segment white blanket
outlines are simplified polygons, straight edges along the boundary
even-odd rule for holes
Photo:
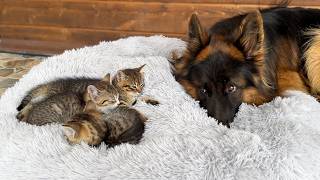
[[[173,50],[180,54],[186,44],[181,40],[159,36],[151,37],[133,37],[112,42],[103,42],[96,46],[68,51],[60,55],[51,57],[35,67],[14,86],[6,91],[0,100],[0,180],[15,179],[139,179],[221,179],[225,180],[230,179],[320,179],[320,105],[313,97],[297,92],[288,92],[288,98],[277,98],[273,101],[260,107],[256,107],[243,104],[230,129],[218,124],[213,118],[208,117],[205,110],[199,107],[198,103],[187,95],[171,74],[170,65],[168,61]],[[19,123],[15,117],[17,113],[16,108],[28,90],[37,85],[61,77],[100,77],[109,72],[113,74],[119,69],[138,66],[147,63],[145,70],[146,86],[143,94],[153,96],[160,101],[161,106],[153,106],[139,102],[134,106],[149,118],[141,144],[135,145],[124,144],[108,150],[104,144],[98,148],[92,148],[85,144],[70,146],[63,137],[62,128],[58,125],[48,125],[40,127]]]

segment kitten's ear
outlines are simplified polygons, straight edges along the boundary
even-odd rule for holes
[[[76,134],[76,130],[75,130],[73,125],[71,124],[65,124],[64,123],[63,128],[64,135],[68,137],[69,138],[75,138]]]
[[[92,101],[91,100],[87,102],[84,109],[84,112],[87,112],[91,110],[95,110],[96,108],[96,104]]]
[[[135,69],[137,70],[141,73],[143,73],[143,67],[147,64],[145,64]]]
[[[98,97],[99,97],[99,91],[94,85],[90,85],[87,87],[87,91],[91,100],[95,102],[96,102]]]
[[[115,78],[118,82],[119,81],[126,80],[126,74],[121,70],[120,70],[116,73]]]
[[[102,80],[102,81],[107,82],[111,84],[111,76],[109,72],[108,74],[106,74]]]

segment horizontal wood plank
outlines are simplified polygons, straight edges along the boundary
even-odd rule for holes
[[[240,5],[249,4],[257,6],[272,5],[277,5],[282,4],[286,1],[284,0],[122,0],[120,1],[132,2],[139,2],[150,3],[154,2],[169,3],[192,3],[211,4],[216,4],[223,5],[227,4]],[[316,0],[288,0],[288,5],[291,6],[319,6],[319,2]],[[120,0],[97,0],[100,1],[118,1]],[[78,0],[81,1],[86,1],[84,0]]]
[[[203,24],[208,27],[221,19],[272,5],[279,4],[282,0],[171,0],[123,0],[119,1],[113,0],[59,0],[54,1],[50,0],[1,0],[0,7],[0,49],[19,51],[17,50],[44,53],[42,52],[59,53],[64,49],[94,44],[102,40],[111,40],[134,35],[145,35],[162,34],[175,37],[183,37],[187,30],[188,17],[194,12],[197,12]],[[296,0],[292,0],[291,5],[300,5],[320,8],[320,2],[309,0],[302,1]],[[14,49],[14,43],[20,43]],[[33,50],[31,44],[35,44]],[[49,45],[50,42],[55,45]],[[28,44],[27,41],[33,42]]]
[[[58,54],[63,52],[66,50],[82,47],[86,45],[91,45],[89,44],[85,44],[77,42],[72,42],[66,41],[68,42],[62,41],[58,42],[52,41],[30,40],[28,39],[9,39],[3,38],[0,43],[0,47],[1,51],[8,52],[13,52],[27,54],[32,54],[51,55]]]
[[[245,4],[264,5],[278,5],[284,2],[284,0],[122,0],[120,1],[135,2],[146,2],[144,3],[151,2],[156,2],[175,3],[199,3],[218,4],[240,4],[238,5]],[[303,6],[310,6],[314,5],[315,6],[319,6],[319,2],[318,2],[315,0],[289,0],[289,5],[294,6],[294,5]],[[119,1],[117,0],[99,0],[102,1]]]
[[[278,5],[286,1],[287,0],[60,0],[57,2],[84,2],[88,3],[101,2],[108,2],[112,1],[121,2],[129,2],[133,3],[137,2],[146,3],[181,3],[185,4],[189,3],[206,4],[218,4],[222,5],[229,4],[234,4],[241,5],[245,4],[260,5]],[[290,6],[319,6],[319,2],[316,0],[288,0]],[[1,0],[4,2],[10,2],[15,3],[23,1],[24,0]],[[51,2],[54,0],[26,0],[29,2],[39,1],[46,2]]]
[[[43,27],[26,26],[12,25],[0,25],[1,38],[0,45],[0,49],[6,51],[11,51],[24,53],[29,52],[31,53],[51,55],[54,54],[61,53],[65,50],[70,49],[96,44],[104,40],[104,41],[115,40],[121,38],[132,36],[150,36],[158,33],[135,32],[127,31],[99,30],[95,29],[67,28]],[[184,34],[163,34],[169,37],[173,37],[184,38]]]
[[[58,41],[67,41],[65,40],[74,41],[82,41],[87,42],[99,40],[112,40],[124,37],[130,36],[147,35],[162,34],[171,37],[180,37],[185,34],[173,33],[159,33],[147,32],[125,31],[117,31],[101,29],[77,28],[63,28],[39,26],[37,27],[33,26],[13,25],[0,25],[1,38],[26,39]]]
[[[74,2],[60,2],[52,1],[45,3],[41,1],[29,2],[23,1],[19,3],[6,3],[0,8],[1,16],[0,18],[1,24],[14,25],[52,26],[57,27],[87,28],[116,30],[123,31],[153,32],[162,33],[181,33],[185,32],[185,28],[189,17],[193,12],[198,12],[205,24],[211,24],[220,19],[256,9],[256,6],[243,6],[239,7],[235,5],[231,5],[227,7],[212,5],[209,6],[201,4],[187,4],[165,3],[155,3],[147,4],[139,2],[134,3],[120,2],[98,2],[90,3],[78,1]]]

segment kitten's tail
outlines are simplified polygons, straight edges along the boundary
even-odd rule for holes
[[[24,97],[20,104],[17,108],[18,111],[20,111],[32,100],[32,96],[28,94],[28,95]]]
[[[23,99],[21,102],[21,103],[17,108],[18,111],[20,111],[27,105],[32,101],[37,98],[38,98],[38,102],[42,100],[47,96],[48,92],[48,87],[45,85],[41,85],[39,86],[34,89],[33,89],[29,92],[28,93]]]

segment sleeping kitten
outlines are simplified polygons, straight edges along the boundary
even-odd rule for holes
[[[44,84],[38,86],[29,91],[20,104],[17,109],[19,111],[23,109],[27,104],[39,102],[55,94],[58,94],[63,92],[70,91],[74,93],[79,93],[81,94],[85,92],[88,85],[97,83],[101,81],[101,79],[85,78],[68,78],[64,79],[60,79]],[[131,99],[137,97],[141,92],[144,85],[143,82],[143,74],[142,69],[145,65],[138,68],[128,69],[119,70],[114,79],[113,78],[113,83],[122,89],[125,88],[127,93],[125,96],[131,95],[133,97],[125,97],[131,100],[129,101],[125,101],[129,103],[135,100]]]
[[[145,124],[147,120],[145,116],[135,109],[130,107],[121,105],[114,109],[109,113],[103,115],[103,119],[106,123],[109,131],[108,132],[105,138],[105,143],[110,146],[118,145],[119,144],[124,143],[137,144],[140,140],[141,139],[144,132]]]
[[[40,85],[34,88],[30,91],[28,93],[22,101],[17,110],[20,111],[17,116],[17,119],[21,121],[25,121],[34,103],[35,104],[41,102],[56,94],[59,94],[67,92],[71,92],[75,94],[83,94],[86,90],[87,86],[92,85],[100,86],[101,79],[79,78],[74,79],[70,78],[68,79],[60,79],[50,82],[46,84]],[[129,106],[135,103],[142,90],[143,86],[143,74],[142,69],[144,65],[138,68],[128,69],[119,70],[112,82],[116,85],[120,94],[120,99],[121,103]],[[159,104],[158,101],[148,98],[142,99],[146,102],[154,105]],[[98,89],[104,89],[102,87]]]
[[[102,118],[103,113],[99,110],[96,108],[96,104],[92,101],[88,101],[87,104],[84,109],[84,112],[82,113],[77,114],[71,117],[71,120],[66,122],[63,126],[64,134],[67,140],[70,144],[80,144],[81,142],[82,141],[88,144],[93,146],[98,145],[104,140],[107,130],[108,132],[107,126],[105,122]]]
[[[102,80],[100,79],[77,78],[73,79],[60,79],[50,82],[46,84],[40,85],[34,88],[26,95],[17,109],[20,111],[17,116],[17,119],[21,121],[25,121],[33,107],[33,104],[37,104],[43,102],[50,97],[58,94],[71,93],[78,95],[80,97],[86,92],[86,88],[90,85],[96,86],[99,89],[104,89],[107,84],[110,84],[105,82],[110,81],[110,74],[107,74]],[[56,98],[58,97],[60,96],[56,96]]]
[[[97,109],[95,103],[89,101],[86,106],[84,113],[78,114],[72,117],[71,121],[69,121],[63,125],[64,127],[64,132],[67,139],[70,144],[78,144],[82,141],[90,145],[99,145],[103,140],[107,145],[112,146],[122,143],[129,143],[134,144],[138,143],[142,136],[144,132],[144,124],[147,118],[135,109],[124,106],[120,106],[112,110],[108,113],[103,113]]]
[[[117,87],[120,94],[120,100],[122,104],[129,106],[135,104],[144,87],[144,77],[143,68],[145,64],[137,68],[128,69],[120,70],[117,72],[112,81],[115,86]],[[141,98],[141,100],[146,102],[146,103],[154,105],[158,105],[159,103],[158,101],[151,98],[152,97],[145,96]]]
[[[49,97],[53,95],[63,93],[68,91],[77,94],[83,94],[86,90],[86,89],[90,84],[94,85],[102,80],[101,79],[81,78],[68,78],[64,79],[59,79],[45,84],[39,85],[28,92],[28,93],[24,98],[21,103],[16,110],[20,111],[24,108],[29,104],[36,103],[48,98]]]
[[[37,103],[33,103],[32,107],[29,111],[27,116],[23,116],[25,117],[20,120],[35,125],[43,125],[49,123],[62,123],[68,120],[74,115],[83,111],[85,102],[91,99],[96,103],[97,107],[100,111],[107,111],[116,107],[119,105],[119,94],[117,90],[111,83],[110,78],[110,73],[104,79],[100,81],[95,83],[95,85],[90,85],[87,87],[87,91],[83,94],[71,92],[65,92],[51,96],[45,100]]]

